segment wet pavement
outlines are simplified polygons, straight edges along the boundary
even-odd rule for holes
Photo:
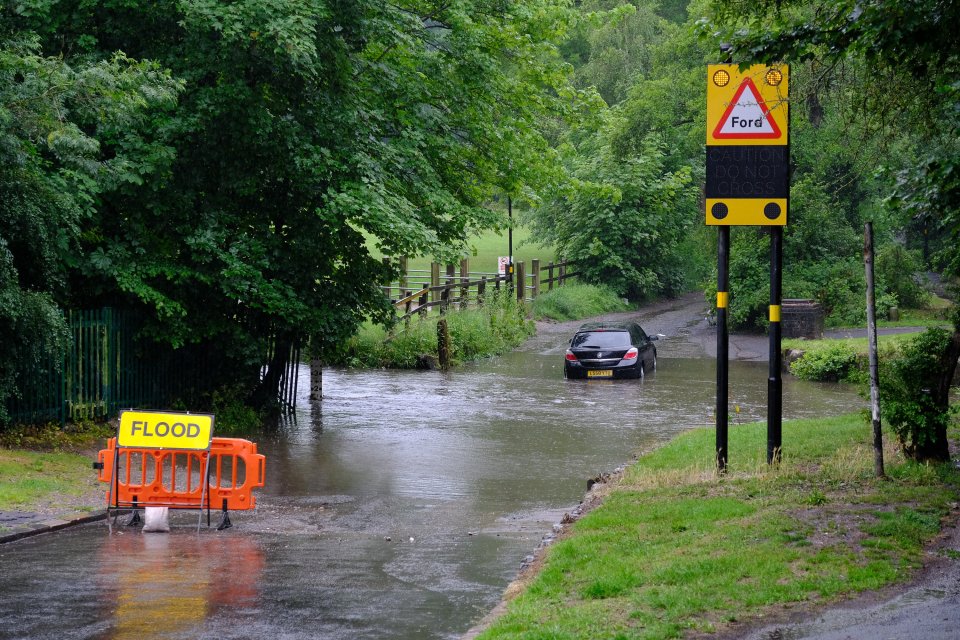
[[[312,405],[301,396],[297,418],[275,433],[255,437],[266,458],[267,481],[255,511],[232,514],[234,528],[221,532],[204,528],[196,534],[196,513],[176,513],[171,534],[148,534],[99,522],[0,546],[0,638],[250,638],[457,638],[494,606],[524,560],[584,494],[587,479],[630,461],[637,452],[656,446],[689,427],[712,425],[716,371],[699,336],[709,336],[702,296],[650,306],[637,316],[649,333],[661,333],[658,371],[641,381],[563,381],[561,357],[571,330],[567,324],[548,324],[519,351],[448,372],[325,370],[323,403]],[[864,406],[852,387],[802,382],[788,377],[784,382],[785,418],[838,414]],[[763,419],[766,412],[766,365],[760,361],[731,364],[732,424]],[[301,375],[301,390],[308,390],[305,370]]]

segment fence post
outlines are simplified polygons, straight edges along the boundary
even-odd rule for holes
[[[463,258],[460,263],[460,308],[463,310],[467,309],[468,305],[469,288],[468,284],[469,280],[469,258]]]
[[[410,320],[410,315],[412,303],[411,297],[412,293],[410,290],[405,288],[401,292],[402,298],[406,300],[404,308],[404,312],[405,326],[409,328]]]
[[[451,342],[446,318],[441,318],[437,324],[438,354],[438,358],[441,369],[445,371],[450,368],[451,350]]]
[[[563,285],[566,275],[566,265],[563,261],[559,266],[559,270],[557,286]]]
[[[535,299],[538,297],[540,288],[540,263],[539,259],[534,259],[531,261],[532,267],[532,298]]]
[[[547,270],[548,268],[548,291],[552,290],[554,286],[554,263],[551,261],[548,265]]]
[[[322,362],[317,358],[311,358],[310,363],[310,390],[309,401],[316,402],[322,400]]]
[[[400,271],[399,280],[399,287],[402,289],[407,289],[409,285],[408,280],[408,258],[405,256],[399,258],[399,267]],[[408,292],[402,297],[406,297],[410,293]]]
[[[421,317],[422,318],[426,318],[428,311],[428,301],[430,289],[430,283],[423,283],[423,289],[424,293],[420,297],[418,303],[419,304],[418,311]]]
[[[517,300],[523,303],[525,300],[525,263],[521,261],[516,264],[515,275],[516,278],[515,283]]]
[[[432,302],[437,302],[439,299],[439,289],[435,289],[434,287],[439,287],[440,281],[440,265],[437,263],[431,263],[430,267],[431,271],[430,279],[431,278],[430,286],[431,290],[431,295],[430,297]]]
[[[482,276],[477,288],[477,302],[478,306],[483,306],[484,301],[485,289],[487,280],[487,276]]]

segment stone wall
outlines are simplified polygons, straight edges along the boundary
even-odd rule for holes
[[[783,299],[781,309],[781,324],[783,337],[794,338],[818,339],[823,336],[825,314],[821,305],[813,300],[799,299]]]

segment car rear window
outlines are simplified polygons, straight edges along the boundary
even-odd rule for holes
[[[630,337],[628,331],[593,331],[576,334],[571,344],[571,348],[584,347],[598,347],[596,348],[630,346]]]

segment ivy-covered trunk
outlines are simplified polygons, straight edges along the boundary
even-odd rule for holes
[[[948,461],[950,457],[947,429],[951,415],[949,400],[950,387],[960,353],[960,323],[957,323],[952,334],[942,329],[929,329],[906,345],[896,359],[889,363],[882,375],[881,396],[884,418],[895,432],[906,456],[918,461]]]

